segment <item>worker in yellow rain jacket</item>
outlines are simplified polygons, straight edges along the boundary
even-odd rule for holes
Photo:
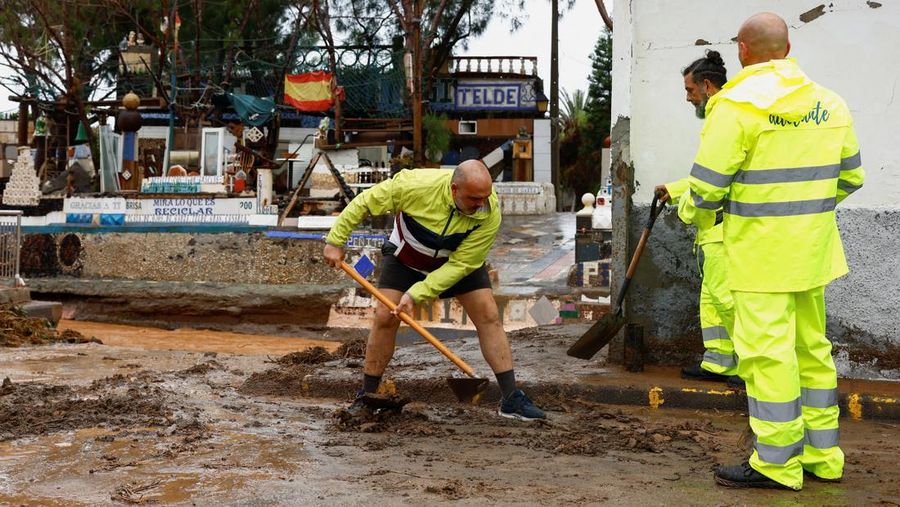
[[[698,380],[726,381],[734,387],[744,384],[737,375],[737,359],[731,339],[734,318],[732,297],[726,281],[727,273],[721,219],[710,229],[696,231],[695,247],[701,279],[699,310],[702,336],[705,351],[701,363],[682,368],[682,378]],[[721,55],[716,51],[708,51],[704,57],[696,60],[682,71],[687,99],[694,107],[698,118],[704,119],[709,99],[718,92],[727,80],[727,72]],[[662,201],[678,205],[680,218],[689,224],[692,213],[688,208],[693,206],[689,191],[689,179],[685,178],[656,187],[655,191]]]
[[[825,330],[824,288],[829,282],[849,272],[835,218],[835,205],[862,186],[864,174],[851,116],[845,102],[835,93],[811,81],[792,59],[786,59],[790,47],[786,23],[775,14],[761,13],[746,20],[738,33],[739,59],[744,68],[709,101],[701,141],[689,181],[695,215],[690,220],[702,229],[713,227],[717,208],[724,208],[723,236],[727,259],[728,279],[736,311],[733,338],[740,376],[746,381],[750,422],[756,446],[748,461],[738,465],[717,467],[715,478],[719,484],[734,487],[782,487],[800,490],[805,472],[825,481],[842,478],[844,457],[838,441],[838,397],[836,372]]]

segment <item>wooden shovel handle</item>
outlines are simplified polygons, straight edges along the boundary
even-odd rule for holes
[[[400,312],[398,316],[401,320],[415,330],[425,339],[435,347],[469,377],[476,378],[474,370],[466,363],[423,327],[419,324],[410,316],[404,312]],[[354,269],[345,262],[341,262],[341,268],[364,288],[372,294],[380,301],[392,311],[396,309],[396,305]]]

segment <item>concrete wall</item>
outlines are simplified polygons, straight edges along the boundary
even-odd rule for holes
[[[322,242],[268,237],[261,233],[232,233],[214,234],[192,233],[115,233],[26,234],[23,241],[22,256],[22,271],[26,278],[51,277],[62,275],[91,279],[104,279],[262,284],[333,284],[345,280],[341,273],[324,267],[321,257]],[[362,250],[377,261],[379,251],[375,246]]]
[[[686,101],[680,70],[710,48],[723,54],[730,77],[740,70],[734,37],[742,21],[756,12],[771,11],[783,16],[790,26],[791,54],[812,79],[836,91],[848,101],[855,123],[867,176],[865,187],[842,204],[837,215],[852,273],[832,284],[827,291],[829,333],[839,347],[848,346],[850,360],[842,368],[844,373],[874,376],[900,374],[900,328],[891,315],[900,299],[888,286],[897,281],[900,221],[900,177],[900,144],[893,138],[900,127],[900,100],[895,100],[900,82],[900,62],[895,55],[900,43],[900,3],[839,0],[819,6],[818,2],[758,0],[713,3],[700,1],[624,0],[615,8],[613,103],[613,124],[624,122],[630,126],[613,139],[613,172],[619,162],[618,191],[626,200],[633,190],[629,240],[633,245],[647,214],[653,186],[688,175],[697,146],[702,123]],[[696,269],[690,250],[691,233],[672,215],[658,222],[635,283],[630,312],[647,326],[646,333],[658,346],[657,359],[682,362],[687,357],[678,350],[699,351],[696,302],[698,286]],[[623,270],[626,256],[619,250],[615,266]],[[867,355],[852,352],[864,349],[872,353]]]

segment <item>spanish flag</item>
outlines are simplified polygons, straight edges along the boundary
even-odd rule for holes
[[[328,110],[334,105],[334,96],[332,88],[333,77],[331,73],[320,71],[285,76],[284,91],[284,102],[293,106],[300,111],[311,112],[323,112]]]

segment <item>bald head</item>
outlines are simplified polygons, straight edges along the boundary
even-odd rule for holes
[[[743,23],[738,33],[739,57],[742,66],[746,66],[769,61],[769,60],[785,58],[790,50],[787,25],[783,19],[774,13],[764,12],[752,16]]]
[[[491,194],[492,190],[492,178],[485,164],[479,160],[467,160],[458,165],[454,170],[451,181],[451,188],[456,206],[463,214],[470,215],[482,207]]]
[[[490,186],[492,181],[488,170],[484,163],[479,160],[471,159],[460,163],[455,169],[452,178],[452,182],[461,185],[467,182],[476,181],[482,185],[486,184]]]

